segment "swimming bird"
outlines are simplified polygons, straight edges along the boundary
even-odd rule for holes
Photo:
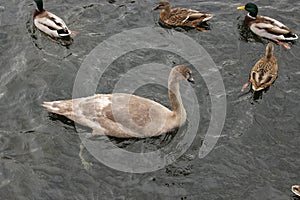
[[[168,81],[168,93],[172,108],[171,110],[164,106],[152,100],[135,95],[122,93],[106,94],[97,94],[93,96],[69,100],[46,102],[43,103],[43,107],[47,108],[51,112],[64,116],[82,125],[89,127],[93,129],[92,135],[104,135],[122,138],[129,138],[133,137],[140,138],[157,136],[179,127],[185,123],[186,119],[186,112],[181,97],[179,89],[179,81],[186,80],[193,83],[194,81],[191,75],[192,71],[185,66],[180,65],[173,68],[170,73]]]
[[[171,7],[170,3],[166,0],[162,0],[156,7],[151,10],[163,9],[160,13],[160,20],[166,24],[171,25],[169,26],[188,27],[194,28],[198,30],[205,30],[202,28],[198,27],[198,25],[212,18],[213,16],[212,14],[208,14],[200,13],[199,11],[185,8],[171,8]]]
[[[276,80],[278,71],[278,65],[277,58],[273,55],[274,51],[274,46],[272,43],[268,43],[266,50],[265,56],[260,59],[255,65],[252,69],[249,76],[250,76],[249,81],[243,86],[241,91],[243,92],[251,83],[252,85],[252,89],[255,91],[260,91],[267,88],[272,85],[272,83]]]
[[[292,192],[299,197],[300,197],[300,185],[293,185],[291,189]]]
[[[37,28],[41,31],[48,35],[53,39],[60,38],[64,38],[77,35],[75,31],[71,31],[66,25],[64,21],[60,18],[52,13],[45,10],[44,9],[42,0],[34,0],[36,4],[37,8],[35,10],[33,18],[34,18],[34,23]]]
[[[249,27],[252,32],[261,37],[263,37],[271,40],[275,42],[280,45],[284,46],[285,48],[290,49],[290,46],[286,43],[281,41],[289,41],[298,39],[298,37],[295,33],[282,23],[272,18],[258,15],[258,6],[253,3],[248,3],[244,6],[241,6],[236,9],[241,10],[245,10],[249,12],[245,17],[245,24]]]

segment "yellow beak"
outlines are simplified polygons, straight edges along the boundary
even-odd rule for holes
[[[241,6],[236,8],[239,10],[245,10],[245,6]]]

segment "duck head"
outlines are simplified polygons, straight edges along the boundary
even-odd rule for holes
[[[43,5],[43,1],[41,0],[34,0],[36,4],[37,8],[38,11],[41,12],[44,10]]]
[[[245,10],[249,12],[250,16],[255,18],[257,16],[258,12],[258,7],[253,3],[248,3],[244,6],[237,7],[238,10]]]
[[[158,4],[155,8],[151,9],[154,11],[155,10],[162,9],[166,9],[170,8],[170,3],[166,0],[164,0],[159,3]]]

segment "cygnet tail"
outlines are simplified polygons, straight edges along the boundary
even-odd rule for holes
[[[45,102],[41,105],[44,107],[50,112],[62,115],[67,115],[71,113],[72,111],[72,105],[71,101],[54,101],[52,102]]]

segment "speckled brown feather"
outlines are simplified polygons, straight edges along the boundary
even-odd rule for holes
[[[160,14],[160,20],[169,25],[174,26],[190,27],[194,27],[202,23],[203,21],[204,20],[211,17],[211,15],[209,14],[203,14],[199,12],[186,9],[187,8],[173,8],[168,16],[168,14],[166,11],[162,11]],[[196,17],[192,17],[192,16],[187,19],[188,16],[193,15],[195,16],[195,14],[199,15]]]
[[[198,11],[185,8],[175,8],[171,9],[171,5],[168,1],[164,0],[159,3],[153,10],[159,9],[163,9],[160,13],[160,20],[166,24],[173,26],[186,27],[197,28],[197,26],[203,22],[208,20],[212,18],[213,16],[214,15],[201,13]]]
[[[273,44],[269,43],[266,49],[266,55],[258,61],[252,69],[250,73],[250,81],[252,84],[252,89],[255,91],[259,91],[264,89],[272,85],[272,83],[276,80],[278,71],[278,65],[276,57],[273,54]]]

